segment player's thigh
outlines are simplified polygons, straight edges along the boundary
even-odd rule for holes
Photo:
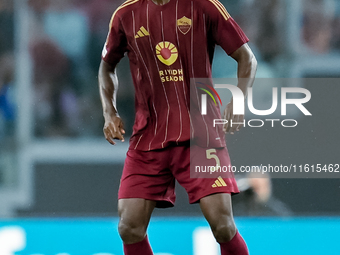
[[[213,227],[222,226],[220,225],[227,226],[233,228],[235,225],[233,217],[231,198],[231,195],[227,193],[217,193],[204,197],[200,199],[200,206],[203,214],[211,226]]]
[[[129,198],[127,199],[119,199],[118,202],[118,211],[120,219],[120,223],[131,227],[142,226],[146,228],[150,220],[151,215],[156,205],[156,201],[149,200],[138,198]]]
[[[152,213],[156,205],[156,201],[148,200],[141,198],[128,198],[126,199],[119,199],[118,202],[118,211],[119,217],[122,221],[133,222],[138,222],[146,224],[149,222]]]

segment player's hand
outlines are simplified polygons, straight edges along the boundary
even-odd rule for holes
[[[224,111],[224,119],[228,121],[224,126],[222,130],[226,133],[234,134],[234,132],[239,131],[243,124],[242,124],[244,120],[244,115],[234,115],[233,112],[233,102],[231,101],[226,107]],[[236,123],[238,124],[235,124]]]
[[[120,117],[116,116],[111,117],[105,118],[105,122],[103,130],[106,139],[110,144],[114,145],[116,144],[114,140],[121,140],[122,142],[126,141],[124,139],[125,130],[124,129],[123,123]]]

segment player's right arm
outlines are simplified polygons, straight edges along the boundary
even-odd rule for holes
[[[117,111],[116,103],[118,84],[118,79],[115,70],[117,66],[109,64],[102,60],[99,69],[98,77],[99,85],[100,96],[102,104],[103,110],[103,114],[105,122],[103,130],[106,140],[113,145],[115,145],[114,139],[118,139],[124,142],[124,136],[125,132],[122,121]]]
[[[112,17],[109,26],[109,31],[102,55],[102,60],[99,69],[98,75],[100,96],[103,109],[103,115],[105,120],[104,129],[103,129],[106,140],[113,145],[115,144],[115,139],[123,141],[125,132],[123,127],[123,123],[117,111],[116,102],[118,86],[118,79],[116,73],[116,66],[126,51],[127,43],[125,33],[120,20],[118,12],[119,7]]]

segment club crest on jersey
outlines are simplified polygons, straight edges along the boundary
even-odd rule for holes
[[[185,35],[186,34],[190,31],[192,24],[192,20],[184,16],[181,19],[177,20],[177,26],[180,31]]]
[[[169,42],[160,42],[160,43],[156,45],[156,54],[159,60],[164,64],[170,66],[175,63],[178,57],[178,51],[175,45]]]

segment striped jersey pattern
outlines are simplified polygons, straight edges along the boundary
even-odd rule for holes
[[[227,54],[231,54],[249,40],[221,3],[216,0],[171,0],[167,4],[160,6],[155,4],[150,0],[129,0],[122,4],[114,13],[110,21],[109,32],[103,51],[102,58],[106,62],[115,66],[126,53],[129,58],[131,71],[135,90],[135,107],[136,115],[132,136],[130,140],[130,149],[134,149],[146,151],[159,149],[189,141],[191,139],[195,140],[198,145],[204,147],[225,147],[225,141],[222,127],[216,128],[209,124],[214,119],[221,119],[219,107],[212,104],[207,106],[210,110],[209,115],[201,116],[199,109],[199,94],[194,90],[190,90],[190,81],[196,78],[211,78],[211,67],[215,44],[219,45],[225,50]]]

